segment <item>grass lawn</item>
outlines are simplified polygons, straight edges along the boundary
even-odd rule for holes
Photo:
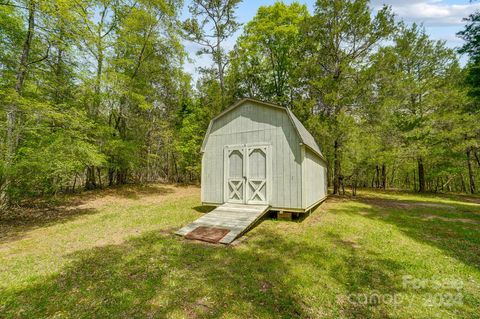
[[[66,204],[59,205],[54,209],[29,209],[19,211],[15,218],[5,216],[0,222],[0,318],[328,318],[480,318],[480,198],[384,192],[360,191],[358,198],[331,197],[301,223],[266,219],[234,245],[227,247],[187,241],[171,233],[207,211],[199,202],[199,188],[154,185],[141,187],[130,187],[83,194]]]

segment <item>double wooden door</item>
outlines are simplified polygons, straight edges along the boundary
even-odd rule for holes
[[[224,198],[225,202],[249,204],[268,204],[271,185],[270,179],[271,171],[270,145],[264,144],[260,144],[250,145],[245,145],[225,146],[224,157]]]

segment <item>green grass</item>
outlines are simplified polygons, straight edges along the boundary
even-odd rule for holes
[[[332,197],[302,222],[289,222],[266,219],[235,245],[228,247],[186,241],[172,234],[176,229],[200,216],[207,210],[199,205],[199,188],[158,185],[140,188],[133,187],[81,195],[73,204],[35,214],[36,210],[1,220],[0,255],[0,318],[294,318],[480,318],[480,198],[469,197],[361,191],[357,199]],[[411,276],[420,287],[403,284],[404,276]]]

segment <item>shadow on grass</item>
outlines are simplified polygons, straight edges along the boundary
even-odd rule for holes
[[[64,223],[72,220],[80,216],[98,213],[98,210],[90,207],[86,208],[80,206],[92,200],[109,196],[113,196],[121,198],[126,198],[134,200],[140,200],[143,196],[156,195],[161,196],[174,193],[176,188],[156,185],[124,185],[116,187],[89,191],[73,196],[60,197],[56,200],[50,199],[38,199],[14,208],[10,211],[0,214],[0,244],[20,239],[29,231],[36,228],[45,227],[59,223]]]
[[[469,265],[480,269],[480,229],[480,216],[478,207],[459,204],[428,203],[415,201],[384,199],[375,199],[358,197],[357,201],[370,205],[370,208],[342,207],[338,212],[358,215],[385,222],[394,225],[409,237],[416,240],[441,249],[451,256]],[[333,208],[332,212],[338,209]]]
[[[353,241],[341,239],[338,235],[330,234],[329,237],[336,243],[338,248],[337,252],[342,255],[342,262],[336,267],[332,267],[329,273],[346,291],[345,293],[337,296],[337,302],[341,305],[340,309],[343,317],[348,318],[390,318],[390,311],[393,304],[385,303],[381,300],[383,296],[392,296],[404,290],[401,286],[400,274],[405,274],[404,265],[393,260],[385,258],[374,252],[360,246]]]
[[[49,277],[22,290],[14,289],[0,292],[0,317],[35,318],[55,316],[64,317],[134,318],[167,317],[191,317],[220,318],[226,316],[277,318],[306,318],[330,311],[348,317],[383,317],[385,310],[381,304],[375,307],[339,303],[332,290],[327,293],[326,301],[312,306],[309,299],[317,295],[302,295],[299,291],[309,285],[315,291],[323,293],[330,287],[314,278],[300,278],[291,268],[293,264],[299,263],[308,268],[313,268],[318,277],[327,276],[333,277],[348,293],[374,288],[383,292],[394,286],[390,275],[402,266],[375,256],[360,257],[352,247],[339,245],[340,264],[330,268],[331,262],[321,246],[306,244],[284,240],[274,233],[263,231],[245,247],[227,247],[187,242],[175,236],[163,234],[157,231],[148,233],[120,245],[112,245],[79,252],[71,255],[71,263],[60,274]]]
[[[98,212],[96,209],[86,208],[78,208],[66,209],[61,207],[41,208],[22,208],[20,207],[6,214],[0,214],[0,244],[21,239],[29,231],[36,228],[45,227],[59,223],[64,223],[83,215],[94,214]]]
[[[432,199],[447,199],[453,201],[461,202],[480,205],[480,196],[477,194],[451,193],[437,192],[430,192],[420,193],[418,192],[405,190],[387,189],[386,190],[373,188],[359,188],[358,191],[362,193],[360,197],[365,197],[378,198],[378,196],[374,196],[374,194],[395,195],[408,195],[416,197],[420,196],[423,198],[430,199],[430,203]],[[347,190],[346,194],[351,195],[351,192]],[[368,192],[366,195],[364,191]],[[445,205],[449,205],[447,202]]]

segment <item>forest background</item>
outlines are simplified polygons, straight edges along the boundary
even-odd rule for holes
[[[457,49],[449,48],[445,42],[431,39],[423,26],[399,21],[388,6],[374,11],[367,0],[317,0],[311,13],[304,4],[279,2],[259,8],[255,16],[243,25],[238,22],[237,13],[240,0],[193,0],[188,5],[188,16],[182,15],[183,2],[170,0],[0,0],[0,203],[3,208],[35,197],[129,183],[167,182],[196,183],[200,178],[200,146],[210,119],[240,98],[250,97],[289,107],[313,134],[328,161],[329,181],[334,193],[343,193],[348,186],[355,193],[356,187],[394,188],[422,192],[457,192],[476,193],[480,176],[480,11],[465,17],[465,28],[457,34],[465,43]],[[189,57],[184,45],[185,41],[195,42],[201,49],[197,54],[209,56],[213,64],[199,69],[197,81],[184,69]],[[235,46],[229,51],[226,42],[239,32]],[[458,62],[462,54],[469,61],[463,66]]]

